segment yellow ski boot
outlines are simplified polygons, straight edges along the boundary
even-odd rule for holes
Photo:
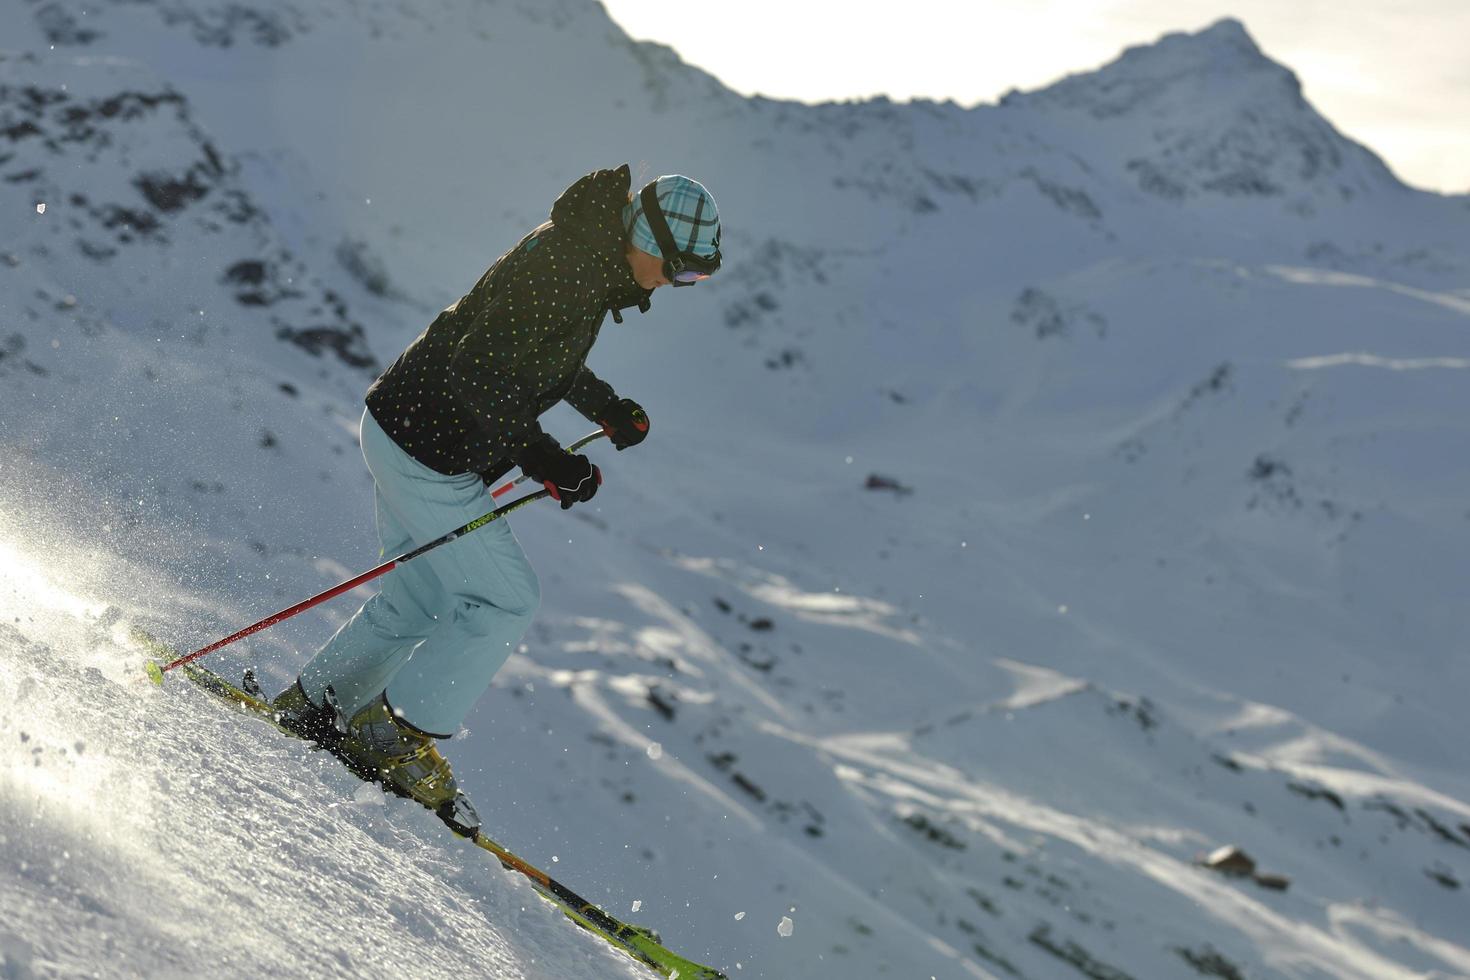
[[[449,763],[438,750],[434,739],[395,715],[384,697],[380,696],[348,720],[347,730],[335,750],[354,771],[364,778],[378,781],[397,794],[413,799],[432,810],[455,831],[472,837],[479,827],[479,818],[470,802],[459,790]]]

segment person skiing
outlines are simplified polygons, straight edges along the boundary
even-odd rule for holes
[[[361,424],[362,453],[374,481],[376,529],[384,554],[401,553],[485,513],[489,487],[517,465],[566,509],[591,500],[602,482],[601,470],[584,455],[566,452],[538,423],[539,415],[563,400],[603,429],[620,452],[642,442],[649,430],[649,417],[637,402],[620,396],[584,364],[608,311],[621,323],[624,308],[649,309],[652,292],[663,285],[688,286],[712,275],[720,268],[720,218],[714,199],[701,183],[679,174],[658,177],[633,196],[628,165],[584,175],[557,198],[547,220],[499,258],[465,296],[442,312],[368,388]],[[272,706],[283,726],[331,747],[353,770],[435,810],[452,827],[472,834],[479,820],[435,742],[453,736],[530,624],[540,602],[539,580],[506,520],[500,519],[392,570],[372,597],[326,642]]]

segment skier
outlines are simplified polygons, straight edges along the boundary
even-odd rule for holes
[[[375,483],[376,531],[385,555],[401,553],[485,514],[489,487],[517,465],[566,509],[593,499],[603,477],[586,456],[568,453],[538,425],[538,417],[562,399],[603,428],[619,452],[643,441],[649,430],[648,416],[634,400],[623,398],[583,364],[609,311],[620,324],[626,307],[647,311],[655,288],[692,285],[719,270],[720,222],[715,202],[703,184],[681,175],[660,176],[633,196],[628,165],[584,175],[555,200],[550,217],[494,263],[468,294],[440,314],[368,389],[361,425],[362,452]],[[272,705],[283,725],[332,747],[355,770],[435,810],[453,826],[473,833],[479,822],[435,742],[452,736],[526,630],[540,603],[538,579],[505,519],[500,519],[389,572],[382,586],[316,654]]]

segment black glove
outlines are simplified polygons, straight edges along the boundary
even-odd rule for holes
[[[586,455],[571,455],[548,436],[524,449],[517,462],[529,478],[544,485],[554,499],[559,501],[563,510],[569,509],[575,503],[589,501],[595,494],[601,482],[600,469],[592,464]]]
[[[618,451],[637,445],[646,437],[649,429],[649,419],[643,408],[631,399],[623,398],[611,404],[602,412],[597,420]]]

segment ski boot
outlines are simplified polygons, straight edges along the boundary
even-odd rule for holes
[[[298,737],[315,743],[334,752],[342,740],[347,728],[333,690],[329,687],[325,693],[325,705],[319,706],[309,700],[299,680],[270,702],[275,722]],[[258,697],[259,686],[251,672],[247,672],[244,689]]]
[[[458,788],[449,763],[438,751],[434,739],[396,716],[385,697],[381,695],[348,720],[345,734],[334,751],[362,778],[380,782],[389,790],[418,802],[432,811],[456,833],[473,838],[479,827],[479,817],[468,799]]]

